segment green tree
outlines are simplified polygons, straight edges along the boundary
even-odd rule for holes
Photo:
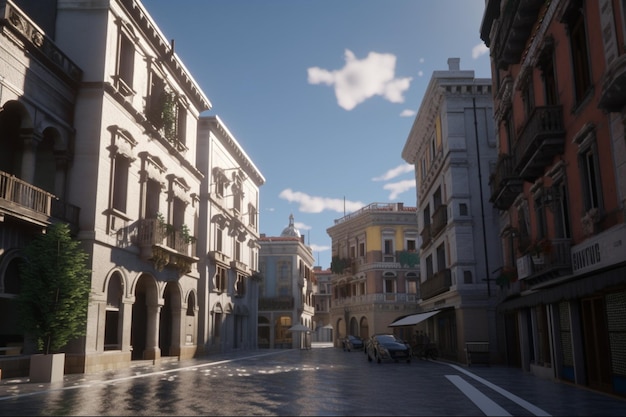
[[[68,224],[58,223],[50,226],[45,233],[38,236],[24,248],[25,261],[20,266],[21,287],[18,299],[20,321],[26,334],[35,338],[39,351],[47,354],[57,352],[71,340],[85,334],[90,291],[90,271],[87,267],[88,255],[79,247],[79,242],[72,239]]]

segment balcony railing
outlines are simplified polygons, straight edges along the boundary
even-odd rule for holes
[[[530,262],[525,263],[530,266],[530,270],[520,274],[520,279],[522,279],[530,286],[547,282],[553,279],[566,275],[571,274],[572,269],[571,260],[571,243],[570,239],[554,239],[549,242],[549,249],[540,253],[529,253],[520,258],[530,258]]]
[[[0,171],[0,206],[10,212],[14,213],[17,217],[29,219],[35,223],[40,224],[49,224],[55,219],[68,223],[72,231],[78,230],[79,208],[63,201],[59,199],[52,194],[3,171]]]
[[[431,298],[435,296],[443,293],[449,290],[451,285],[451,269],[444,269],[444,270],[437,272],[430,278],[425,281],[421,282],[420,292],[423,300]]]
[[[195,242],[194,238],[186,235],[182,229],[173,229],[171,225],[164,224],[158,219],[146,219],[140,220],[138,229],[137,242],[141,249],[143,259],[150,259],[155,263],[155,267],[160,271],[164,266],[171,265],[176,267],[183,273],[189,272],[191,264],[197,262]]]
[[[496,208],[503,210],[507,210],[513,203],[515,199],[523,190],[523,180],[515,172],[515,168],[514,159],[512,155],[505,154],[501,154],[499,158],[494,171],[490,178],[491,196],[490,200]]]
[[[538,16],[538,12],[545,0],[508,0],[503,11],[501,12],[499,30],[495,44],[495,55],[499,68],[506,68],[507,65],[519,63],[521,59],[524,48],[531,33]]]
[[[333,307],[344,307],[375,304],[402,303],[416,303],[419,298],[419,294],[395,293],[375,293],[373,294],[366,294],[347,297],[342,297],[331,300]]]
[[[514,151],[516,158],[515,169],[524,180],[532,182],[542,175],[545,169],[552,161],[555,156],[560,154],[564,151],[565,137],[563,122],[562,106],[548,106],[546,107],[535,107],[523,127]]]

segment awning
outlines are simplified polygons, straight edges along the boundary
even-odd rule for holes
[[[441,311],[441,310],[432,311],[423,313],[414,314],[398,319],[390,324],[388,327],[409,326],[417,324],[433,316]]]
[[[309,331],[311,330],[307,327],[301,324],[296,324],[288,329],[288,331],[297,332],[304,332]]]

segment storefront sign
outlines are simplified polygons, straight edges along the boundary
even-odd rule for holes
[[[626,261],[626,225],[622,224],[605,232],[588,239],[582,243],[572,247],[571,252],[572,270],[574,275],[582,274],[611,265]]]

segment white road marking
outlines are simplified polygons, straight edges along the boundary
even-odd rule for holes
[[[552,416],[550,414],[540,408],[492,383],[470,372],[463,368],[453,364],[448,363],[446,364],[450,366],[458,371],[463,373],[502,395],[517,404],[524,408],[536,416],[548,417]]]
[[[508,412],[492,400],[478,390],[458,375],[444,375],[451,382],[465,395],[487,416],[512,416]]]

